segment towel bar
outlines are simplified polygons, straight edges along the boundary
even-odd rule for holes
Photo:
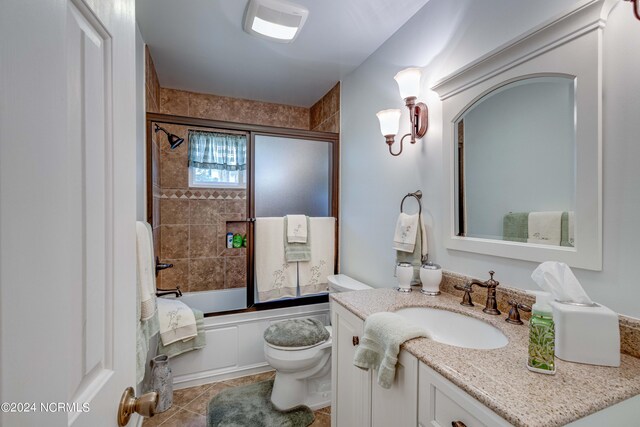
[[[419,215],[421,214],[422,208],[421,200],[422,196],[422,192],[421,190],[417,190],[416,192],[411,193],[407,193],[403,198],[401,202],[400,211],[402,214],[403,210],[403,205],[405,200],[409,197],[413,197],[417,200],[419,207]]]

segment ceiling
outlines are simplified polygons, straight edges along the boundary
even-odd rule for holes
[[[293,0],[309,9],[309,17],[298,38],[292,44],[283,44],[257,38],[245,33],[242,28],[244,13],[248,0],[135,0],[138,24],[144,40],[149,45],[161,86],[171,88],[249,99],[309,107],[319,99],[339,80],[358,66],[425,4],[429,0]]]

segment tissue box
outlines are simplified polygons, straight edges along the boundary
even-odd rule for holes
[[[555,325],[555,355],[562,360],[588,364],[620,367],[620,342],[618,314],[604,306],[596,304],[592,306],[581,306],[553,301],[552,305]]]

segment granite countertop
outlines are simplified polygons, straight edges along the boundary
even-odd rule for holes
[[[482,312],[483,306],[467,307],[460,305],[460,298],[444,293],[436,297],[429,297],[418,292],[400,293],[392,289],[374,289],[361,291],[330,294],[332,299],[362,319],[376,312],[393,311],[406,307],[428,307],[439,308],[468,315],[485,321],[501,330],[510,341],[505,347],[491,350],[466,349],[439,343],[422,337],[405,342],[401,348],[410,353],[491,409],[513,425],[526,427],[561,426],[630,398],[640,393],[640,359],[622,354],[620,368],[588,365],[563,361],[556,358],[556,375],[547,375],[531,372],[526,367],[528,351],[528,324],[514,325],[505,322],[506,312],[496,317]]]

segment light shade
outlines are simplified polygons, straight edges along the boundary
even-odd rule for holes
[[[413,97],[418,97],[420,92],[421,70],[418,68],[408,68],[399,72],[398,72],[394,78],[398,84],[400,93],[402,99]]]
[[[399,123],[401,112],[399,109],[389,109],[380,111],[376,114],[379,120],[380,124],[380,129],[383,136],[392,135],[396,135],[399,129]]]
[[[308,16],[309,12],[306,8],[286,0],[249,0],[245,14],[244,29],[246,32],[255,36],[278,42],[287,43],[292,42],[298,35]]]

